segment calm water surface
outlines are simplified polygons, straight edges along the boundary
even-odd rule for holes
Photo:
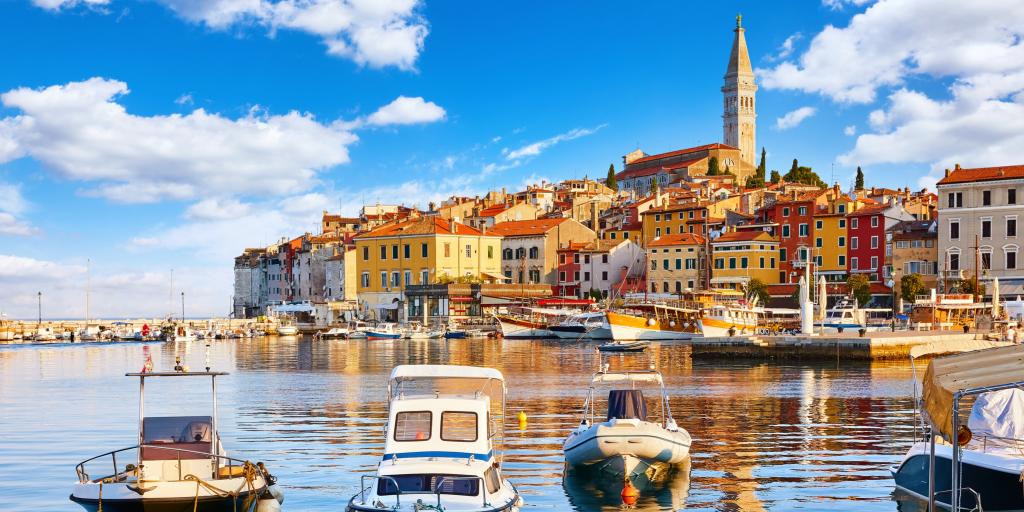
[[[228,451],[237,457],[264,460],[286,490],[285,511],[340,510],[358,487],[359,474],[372,471],[382,451],[386,379],[393,365],[409,363],[481,364],[502,370],[510,387],[505,472],[526,496],[526,510],[620,510],[619,486],[564,475],[561,442],[575,425],[589,379],[600,361],[593,345],[538,341],[461,340],[316,342],[273,338],[247,341],[219,341],[209,344],[212,367],[232,374],[219,380],[220,428]],[[730,358],[693,358],[686,345],[663,345],[642,356],[613,356],[612,365],[643,367],[653,360],[666,377],[674,416],[694,439],[691,468],[642,495],[639,510],[773,511],[794,510],[897,511],[887,466],[898,461],[912,440],[910,367],[902,363],[779,362]],[[0,347],[0,509],[15,511],[79,511],[67,498],[75,478],[74,464],[94,455],[136,443],[138,382],[122,374],[140,369],[149,351],[158,370],[170,370],[177,355],[195,370],[203,366],[206,342],[180,344],[104,344]],[[206,413],[210,401],[205,379],[186,384],[175,378],[172,385],[147,383],[147,413]],[[529,416],[526,428],[520,431],[513,417],[521,410]]]

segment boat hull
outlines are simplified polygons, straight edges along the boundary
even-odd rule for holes
[[[607,314],[609,327],[609,338],[618,341],[630,341],[637,340],[658,341],[687,340],[693,338],[696,334],[680,330],[674,330],[673,326],[663,330],[657,322],[650,326],[648,320],[642,317],[610,312]]]
[[[751,324],[726,320],[712,317],[703,317],[700,322],[702,335],[706,338],[711,337],[727,337],[739,335],[744,335],[755,334],[757,328],[756,324]]]
[[[547,327],[546,325],[522,320],[500,317],[499,322],[503,338],[550,338],[556,336]]]
[[[238,498],[226,497],[201,497],[197,499],[193,496],[161,499],[133,500],[129,499],[121,500],[103,498],[102,503],[102,511],[107,512],[191,512],[195,510],[199,512],[236,512],[240,510],[248,510],[244,505],[249,502],[249,492],[242,492]],[[77,498],[73,495],[69,498],[89,512],[97,512],[101,510],[99,500]],[[259,507],[255,510],[260,510],[264,507]]]
[[[553,335],[561,339],[579,340],[580,339],[603,340],[612,339],[612,333],[610,328],[605,327],[591,328],[581,325],[566,326],[558,325],[549,327]]]
[[[366,339],[371,340],[387,340],[400,339],[402,335],[398,333],[386,333],[374,332],[370,331],[366,333]]]
[[[983,454],[976,454],[964,449],[964,462],[962,471],[963,487],[972,489],[980,495],[982,509],[988,512],[995,511],[1005,512],[1016,511],[1024,511],[1024,495],[1021,491],[1020,474],[1020,458],[1010,467],[998,468],[1003,465],[999,460],[1004,458]],[[896,487],[920,500],[927,500],[929,464],[928,443],[920,442],[915,444],[900,465],[891,469]],[[946,509],[950,508],[951,473],[952,469],[951,450],[948,445],[936,445],[936,467],[935,480],[936,504]],[[965,490],[961,495],[961,506],[968,510],[976,507],[975,494]]]
[[[669,431],[654,423],[636,420],[612,420],[581,430],[574,431],[565,442],[563,449],[566,461],[573,467],[600,471],[614,478],[633,477],[643,474],[660,471],[666,466],[682,463],[688,459],[691,439],[685,430]]]
[[[235,490],[241,487],[237,497],[227,496],[218,496],[206,487],[199,486],[193,481],[167,481],[147,483],[152,489],[141,495],[131,490],[126,483],[106,483],[101,485],[93,482],[76,484],[69,499],[89,511],[122,512],[192,512],[194,507],[196,511],[211,512],[234,512],[240,510],[249,510],[246,506],[256,500],[261,504],[253,510],[276,510],[281,505],[268,489],[261,478],[257,478],[250,489],[243,478],[211,482],[219,488]],[[270,503],[263,504],[264,500],[272,500],[277,507],[269,507]]]

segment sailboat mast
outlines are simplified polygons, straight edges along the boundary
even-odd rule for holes
[[[91,274],[91,259],[87,258],[87,277],[85,299],[85,324],[87,331],[89,326],[90,314],[90,296]]]

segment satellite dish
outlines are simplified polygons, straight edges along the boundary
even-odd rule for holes
[[[894,286],[895,282],[893,279],[889,279],[886,283],[887,286],[891,288]]]

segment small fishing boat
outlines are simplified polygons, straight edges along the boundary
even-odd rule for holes
[[[606,364],[603,369],[594,375],[583,409],[583,417],[578,427],[570,433],[563,446],[566,462],[575,469],[595,470],[621,480],[627,477],[632,479],[641,475],[650,480],[656,480],[675,464],[681,463],[688,459],[691,442],[689,433],[677,425],[671,414],[668,398],[661,373],[655,370],[609,372]],[[648,421],[648,406],[642,390],[637,385],[655,386],[660,392],[661,421]],[[598,387],[612,386],[608,391],[606,419],[600,422],[597,416]]]
[[[923,380],[921,398],[915,401],[915,416],[919,409],[924,438],[917,438],[900,463],[890,469],[897,489],[919,500],[933,501],[936,506],[949,510],[1024,511],[1024,492],[1019,478],[1024,469],[1024,345],[1000,346],[976,340],[974,347],[985,346],[994,347],[938,357],[931,360]],[[924,355],[923,347],[913,347],[912,358]],[[966,423],[961,416],[961,410],[970,410]],[[917,391],[916,368],[914,369],[915,396]],[[937,352],[950,350],[938,347]]]
[[[276,481],[261,462],[254,463],[228,456],[217,429],[216,378],[228,373],[211,371],[185,372],[179,362],[176,372],[151,372],[149,362],[143,372],[125,374],[139,379],[139,420],[138,445],[109,452],[86,460],[76,466],[78,480],[69,499],[91,512],[193,511],[200,512],[242,511],[271,512],[279,510],[284,497],[275,485]],[[180,379],[210,377],[213,400],[213,415],[149,416],[145,414],[145,379]]]
[[[504,439],[504,431],[506,387],[501,372],[488,368],[447,365],[403,365],[393,368],[388,385],[388,421],[383,455],[374,474],[360,477],[360,492],[351,497],[346,510],[350,512],[434,511],[461,512],[492,512],[517,510],[522,501],[516,487],[501,476],[501,443]]]
[[[403,334],[394,323],[380,323],[371,329],[366,331],[366,336],[367,340],[385,340],[400,339],[403,335]]]
[[[637,340],[635,341],[613,341],[599,345],[598,350],[602,352],[640,352],[646,350],[650,342],[645,340]]]
[[[443,338],[445,332],[441,330],[431,330],[423,328],[410,328],[403,331],[403,338],[414,340],[422,340]]]
[[[612,339],[612,333],[604,312],[586,312],[573,315],[561,322],[547,327],[557,338],[575,340],[584,339],[603,340]]]
[[[816,327],[823,333],[840,333],[846,331],[854,332],[863,329],[869,332],[890,329],[893,312],[892,308],[861,308],[854,297],[843,297],[834,306],[826,310],[824,321],[814,323]]]
[[[178,325],[165,332],[166,337],[165,341],[178,342],[185,342],[196,341],[198,338],[194,331],[190,327],[183,325]]]
[[[334,340],[347,338],[349,333],[348,328],[338,327],[333,327],[327,330],[318,332],[314,337],[315,339],[324,340]]]
[[[286,321],[277,326],[277,334],[280,336],[294,336],[299,333],[299,329],[295,324],[290,321]]]
[[[470,337],[469,332],[464,330],[457,330],[449,329],[444,332],[444,337],[448,339],[464,339]]]

